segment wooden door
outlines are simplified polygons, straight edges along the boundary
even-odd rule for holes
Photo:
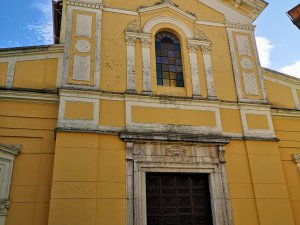
[[[146,187],[147,209],[147,225],[213,225],[211,211],[209,187],[207,174],[187,174],[183,173],[179,174],[167,173],[146,173]]]

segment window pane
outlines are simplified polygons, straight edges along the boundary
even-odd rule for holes
[[[169,79],[169,73],[167,72],[163,72],[163,79]]]
[[[162,69],[162,65],[160,64],[158,64],[156,65],[157,71],[161,71]]]
[[[178,44],[173,45],[175,46],[175,50],[180,51],[181,49],[180,50],[180,45]]]
[[[163,57],[162,60],[163,65],[164,64],[168,64],[168,58],[167,57]]]
[[[168,44],[166,43],[161,43],[161,49],[166,50],[168,49]]]
[[[184,87],[184,83],[183,80],[177,80],[176,83],[177,87]]]
[[[161,57],[156,57],[156,63],[161,63],[162,62]]]
[[[161,79],[157,79],[157,85],[162,86],[163,86],[163,80]]]
[[[158,79],[162,79],[162,72],[161,71],[157,71],[157,77]]]
[[[174,64],[176,63],[175,58],[169,58],[169,64],[175,65]]]
[[[178,72],[182,72],[182,66],[176,66],[176,71]]]
[[[168,50],[175,50],[175,45],[173,44],[168,44]]]
[[[176,80],[183,80],[183,74],[181,73],[177,73],[176,76]]]
[[[174,65],[170,65],[169,67],[169,71],[172,72],[176,72],[176,69]]]
[[[172,80],[176,80],[176,73],[170,73],[170,79]]]
[[[168,55],[168,51],[166,50],[162,50],[161,53],[162,56],[167,57]]]
[[[163,71],[169,71],[169,66],[167,65],[163,65],[162,69],[163,67]]]
[[[177,58],[181,58],[181,54],[180,51],[175,51],[175,57]]]
[[[160,42],[156,41],[155,43],[155,47],[156,49],[160,49],[161,47],[161,46]]]
[[[178,65],[182,65],[182,60],[180,59],[176,59],[176,64]]]
[[[175,56],[174,51],[168,51],[168,57],[170,58]]]

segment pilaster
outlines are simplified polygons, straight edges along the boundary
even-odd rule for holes
[[[74,88],[79,87],[82,89],[99,89],[100,81],[101,35],[102,11],[102,0],[93,0],[85,1],[73,0],[71,1],[67,1],[66,6],[66,26],[65,51],[63,64],[62,87],[70,87]]]

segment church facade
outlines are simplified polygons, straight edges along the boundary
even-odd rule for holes
[[[300,225],[300,80],[260,66],[255,39],[253,22],[268,5],[262,0],[142,0],[119,1],[113,0],[64,0],[62,4],[57,45],[26,47],[0,50],[0,225],[228,225]]]

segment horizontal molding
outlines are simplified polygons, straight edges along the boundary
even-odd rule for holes
[[[115,13],[128,15],[132,15],[136,16],[139,15],[138,12],[121,9],[113,8],[104,7],[103,10],[105,12],[110,12]]]
[[[39,101],[48,102],[59,102],[59,99],[57,94],[43,93],[33,92],[25,91],[7,90],[0,90],[0,98],[4,99],[8,99],[27,100]]]
[[[0,57],[10,57],[8,58],[15,57],[24,57],[32,55],[34,56],[38,55],[53,54],[59,54],[59,53],[63,54],[64,50],[64,45],[62,44],[58,44],[56,45],[36,46],[24,47],[10,48],[4,49],[0,49]],[[3,59],[0,60],[3,61]]]

